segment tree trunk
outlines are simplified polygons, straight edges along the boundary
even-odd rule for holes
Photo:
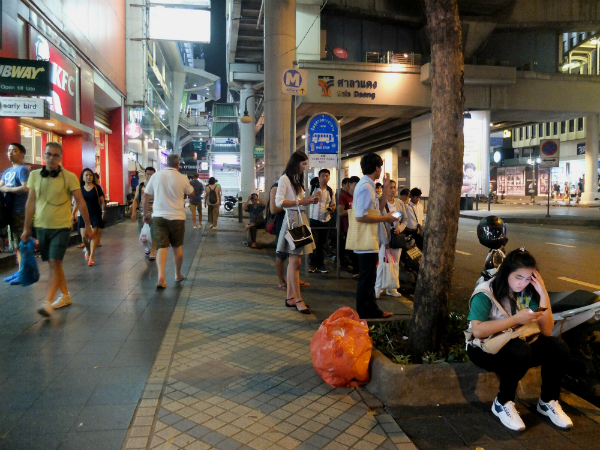
[[[431,186],[425,231],[424,252],[414,298],[414,310],[411,322],[409,346],[414,362],[419,363],[424,352],[439,350],[448,318],[449,298],[457,237],[461,189],[463,172],[462,168],[464,148],[463,121],[464,98],[463,93],[464,58],[462,51],[461,29],[457,0],[425,0],[428,29],[431,47],[432,125],[433,136],[430,160],[431,174]]]

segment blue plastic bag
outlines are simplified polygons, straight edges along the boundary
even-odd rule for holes
[[[20,249],[22,262],[19,274],[19,280],[22,286],[28,286],[37,282],[40,276],[36,260],[35,259],[35,240],[31,237],[27,243],[20,241]]]

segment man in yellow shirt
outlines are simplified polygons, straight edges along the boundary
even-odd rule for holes
[[[23,242],[27,242],[32,234],[32,225],[36,229],[42,260],[49,261],[50,266],[49,287],[46,299],[46,304],[37,311],[43,316],[48,317],[52,314],[54,309],[63,307],[71,304],[71,297],[67,288],[62,262],[69,242],[71,231],[71,200],[73,196],[86,226],[84,238],[90,240],[93,235],[86,204],[81,192],[81,187],[77,176],[61,167],[62,155],[62,146],[55,142],[50,142],[45,145],[44,158],[46,165],[42,168],[31,172],[28,182],[29,192],[26,205],[24,230],[21,238]],[[62,293],[57,300],[53,302],[54,296],[59,288]]]

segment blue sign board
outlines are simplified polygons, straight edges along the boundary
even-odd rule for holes
[[[308,131],[306,136],[309,152],[310,153],[318,153],[333,154],[338,153],[340,140],[339,131],[337,120],[333,117],[325,114],[321,114],[313,117],[307,127]]]
[[[577,155],[585,155],[586,151],[586,143],[578,143],[577,146]]]

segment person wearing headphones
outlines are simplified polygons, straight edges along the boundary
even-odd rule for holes
[[[29,192],[26,205],[24,230],[21,238],[23,242],[28,242],[32,235],[32,227],[35,227],[41,255],[43,261],[48,261],[50,266],[49,285],[45,305],[38,309],[38,313],[45,317],[51,316],[54,310],[71,304],[72,300],[67,288],[62,262],[69,242],[71,231],[71,198],[74,197],[85,226],[85,230],[83,238],[89,241],[93,238],[93,234],[86,203],[82,195],[80,183],[76,175],[61,167],[63,150],[61,144],[54,142],[50,142],[45,145],[44,156],[45,166],[41,169],[32,171],[28,181]],[[62,293],[54,302],[54,297],[59,288]]]

